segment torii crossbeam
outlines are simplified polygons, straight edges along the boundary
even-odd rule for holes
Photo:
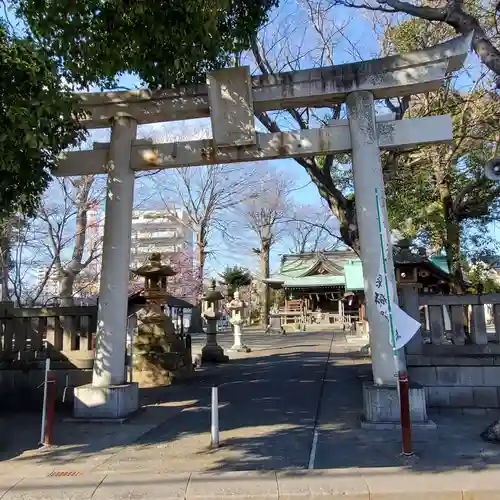
[[[381,218],[388,228],[380,154],[380,149],[396,149],[452,140],[452,124],[449,115],[398,121],[375,121],[374,100],[437,90],[447,75],[461,67],[470,47],[471,36],[456,38],[430,49],[363,62],[252,78],[247,67],[230,68],[210,73],[207,77],[207,84],[152,92],[146,90],[89,94],[80,94],[82,106],[88,112],[85,121],[88,128],[112,127],[110,143],[96,143],[92,151],[70,152],[61,162],[57,175],[64,176],[108,173],[108,179],[98,322],[98,331],[92,385],[75,389],[75,416],[108,416],[121,417],[138,408],[137,386],[125,383],[124,368],[128,273],[134,181],[135,171],[153,169],[286,158],[329,153],[351,152],[367,311],[370,329],[374,382],[380,385],[395,385],[392,351],[383,318],[379,315],[373,300],[373,289],[380,261],[376,213],[375,188],[381,199]],[[335,121],[326,128],[270,134],[256,133],[254,113],[294,107],[321,107],[341,102],[347,103],[348,120]],[[156,144],[135,139],[137,124],[201,118],[211,117],[213,137],[207,140]],[[389,279],[396,290],[391,253],[389,248]],[[96,405],[92,404],[97,396],[100,402]]]

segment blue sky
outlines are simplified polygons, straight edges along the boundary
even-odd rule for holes
[[[377,32],[373,22],[373,13],[339,7],[331,11],[325,12],[316,21],[322,24],[328,34],[332,34],[328,48],[331,52],[335,65],[355,60],[374,58],[379,55]],[[269,25],[265,29],[264,39],[270,46],[280,35],[287,34],[291,47],[287,55],[293,59],[292,55],[301,52],[301,68],[312,67],[316,65],[319,52],[315,48],[319,40],[317,30],[309,23],[305,4],[300,0],[284,0],[276,11],[271,13]],[[297,204],[320,206],[321,201],[316,188],[303,168],[293,160],[277,160],[276,169],[284,171],[295,180],[296,185],[302,187],[292,193]],[[247,251],[235,252],[234,245],[228,245],[221,239],[214,244],[218,249],[216,256],[209,264],[209,270],[214,273],[219,271],[222,266],[239,264],[256,270],[257,260]],[[135,75],[123,75],[119,80],[119,86],[130,89],[143,86]],[[288,251],[288,246],[284,243],[276,246],[273,256],[272,266],[275,270],[279,262],[279,255]],[[106,140],[107,131],[100,131],[92,135],[97,140]],[[9,21],[19,29],[23,28],[11,14],[7,14]],[[473,57],[468,59],[472,66],[472,77],[477,73],[477,65]],[[151,134],[151,127],[143,126],[140,131],[145,135]],[[464,87],[470,86],[470,79],[465,75],[461,81]],[[251,58],[243,57],[243,63],[248,64],[255,70]],[[174,122],[165,126],[170,130],[175,130],[178,125]],[[210,125],[207,119],[204,124],[199,120],[195,127]],[[271,56],[278,54],[276,50],[270,52]],[[281,123],[286,126],[283,118]]]

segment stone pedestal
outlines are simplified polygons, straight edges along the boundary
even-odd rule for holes
[[[233,345],[228,351],[235,352],[243,352],[247,353],[252,351],[246,345],[242,344],[241,338],[242,334],[243,312],[246,307],[246,303],[240,299],[239,292],[237,289],[234,293],[234,298],[227,304],[227,308],[231,311],[231,315],[230,322],[233,327],[234,339]]]
[[[219,311],[219,301],[224,298],[220,291],[216,290],[216,281],[213,279],[211,285],[208,291],[203,297],[203,316],[207,324],[206,335],[206,343],[201,352],[202,362],[212,362],[217,363],[222,362],[226,362],[230,359],[224,353],[223,349],[217,343],[217,321],[220,319],[221,315]]]
[[[398,390],[396,386],[382,385],[376,385],[372,382],[365,382],[363,385],[363,396],[364,416],[361,426],[365,429],[374,429],[383,430],[392,429],[400,427],[400,410]],[[427,413],[425,388],[415,383],[410,383],[409,393],[410,407],[410,411],[412,426],[417,427],[431,429],[435,429],[436,425],[432,421],[428,420]]]
[[[216,336],[217,324],[217,319],[208,319],[207,324],[206,343],[201,350],[201,354],[202,362],[211,362],[216,363],[227,362],[229,358],[224,352],[223,348],[217,344]]]
[[[246,353],[251,352],[251,349],[244,344],[242,343],[241,338],[242,337],[241,326],[239,323],[234,323],[233,326],[234,332],[233,330],[234,336],[234,342],[232,346],[229,350],[231,352],[242,352]]]
[[[74,417],[79,419],[98,420],[114,420],[123,419],[139,409],[139,392],[137,383],[101,387],[94,386],[90,384],[74,388]]]
[[[168,385],[177,380],[183,380],[191,378],[194,374],[190,350],[186,348],[183,340],[176,337],[173,324],[171,318],[163,314],[156,314],[151,311],[142,310],[138,314],[138,322],[137,333],[134,339],[133,366],[133,380],[143,387],[150,387]]]

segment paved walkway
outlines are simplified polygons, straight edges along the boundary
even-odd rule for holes
[[[424,473],[418,475],[392,468],[352,469],[339,470],[305,471],[298,470],[281,472],[266,471],[170,474],[159,473],[89,474],[73,477],[16,478],[0,476],[0,500],[181,500],[219,500],[229,498],[243,500],[346,500],[425,500],[499,500],[500,471],[482,471],[473,473],[460,471],[440,474]]]
[[[356,484],[378,484],[376,477],[391,477],[395,470],[415,478],[427,473],[443,472],[439,477],[453,477],[454,498],[470,487],[468,476],[455,476],[460,472],[481,471],[484,478],[496,477],[499,483],[500,446],[484,443],[478,435],[496,416],[455,416],[431,415],[438,426],[438,430],[414,432],[414,444],[420,460],[405,465],[399,457],[400,440],[399,431],[367,431],[360,429],[359,420],[362,404],[359,374],[371,370],[368,360],[348,353],[360,348],[347,343],[343,334],[313,333],[295,333],[285,337],[249,333],[246,340],[253,350],[250,354],[235,354],[229,364],[206,367],[191,384],[141,391],[145,410],[125,424],[78,424],[59,420],[55,431],[58,447],[37,450],[39,415],[17,415],[0,429],[0,499],[57,498],[53,496],[11,496],[29,485],[63,485],[82,484],[83,499],[96,492],[98,499],[112,482],[118,491],[142,484],[143,490],[157,485],[167,491],[176,484],[182,495],[171,498],[194,498],[213,488],[253,490],[256,476],[268,498],[278,498],[272,488],[278,487],[281,495],[294,483],[300,491],[319,491],[335,475],[336,484],[352,488],[351,479]],[[210,391],[212,384],[219,384],[220,406],[221,448],[214,450],[209,449]],[[27,477],[5,497],[1,496],[2,489],[7,490],[23,477]],[[170,498],[148,490],[147,498]],[[220,341],[226,347],[230,346],[232,338],[228,335]],[[323,473],[309,472],[303,477],[307,468],[324,469]],[[364,498],[367,490],[363,490],[354,498]],[[415,479],[408,479],[404,484],[410,486]],[[117,496],[114,498],[143,498],[128,496]],[[57,477],[67,473],[72,477]],[[434,484],[426,479],[423,484]],[[401,498],[401,492],[392,498]]]
[[[59,421],[54,432],[59,446],[45,450],[26,451],[5,461],[0,469],[29,467],[44,474],[50,469],[107,471],[153,471],[170,472],[302,468],[308,465],[314,427],[317,415],[323,378],[332,340],[339,344],[345,338],[327,333],[269,337],[255,332],[247,339],[253,350],[250,354],[234,354],[231,362],[224,365],[210,366],[200,372],[192,384],[175,386],[159,390],[142,390],[142,396],[147,411],[122,426],[110,424],[79,424]],[[219,386],[221,449],[209,450],[210,408],[211,388],[214,383]],[[38,436],[38,427],[31,425],[35,434],[25,435],[34,445]],[[230,344],[233,338],[222,338],[221,344]]]

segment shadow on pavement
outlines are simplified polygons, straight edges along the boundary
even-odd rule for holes
[[[459,469],[479,470],[500,464],[500,447],[481,441],[479,434],[495,417],[491,415],[484,417],[433,415],[439,430],[414,432],[415,448],[421,459],[405,466],[399,457],[400,441],[399,431],[364,431],[359,426],[362,404],[360,375],[370,370],[368,361],[335,345],[327,363],[331,334],[308,334],[309,343],[290,338],[288,347],[281,343],[273,349],[280,352],[259,353],[233,360],[227,364],[205,368],[191,384],[140,390],[145,411],[124,424],[78,424],[59,421],[56,428],[57,448],[17,456],[15,463],[39,464],[69,470],[84,466],[99,472],[192,472],[197,471],[288,470],[292,474],[308,467],[315,426],[318,432],[318,442],[314,462],[315,469],[404,466],[413,471],[441,471]],[[210,393],[213,384],[219,385],[221,448],[210,449]],[[0,460],[20,455],[22,447],[6,453],[0,452]]]

